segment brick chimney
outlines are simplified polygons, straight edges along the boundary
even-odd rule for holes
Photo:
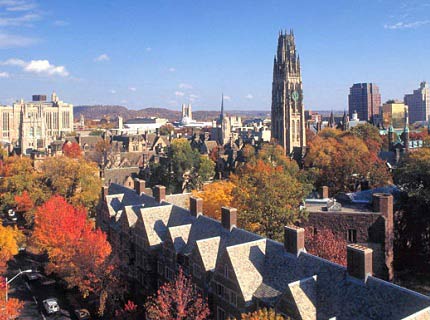
[[[203,199],[201,198],[192,196],[189,200],[190,202],[190,214],[195,217],[197,217],[202,214],[203,214]]]
[[[146,181],[138,178],[135,178],[134,181],[134,189],[138,195],[140,195],[145,192],[144,191],[146,187]]]
[[[368,275],[372,275],[372,260],[373,250],[367,247],[361,245],[355,244],[347,245],[347,270],[349,275],[359,279],[365,281]]]
[[[221,208],[222,218],[222,226],[226,229],[231,231],[233,227],[235,227],[237,223],[237,209],[235,208],[227,207],[223,207]]]
[[[329,198],[329,190],[328,186],[321,186],[318,191],[319,196],[321,199],[325,199]]]
[[[156,201],[156,202],[160,203],[165,200],[166,196],[166,186],[156,185],[153,190],[153,195]]]
[[[287,252],[297,255],[302,251],[305,249],[304,240],[304,229],[296,226],[291,225],[293,226],[285,226],[284,229],[284,246]]]
[[[381,193],[375,193],[372,198],[373,208],[374,212],[380,212],[384,215],[383,216],[389,219],[392,219],[393,215],[393,197],[391,194]]]

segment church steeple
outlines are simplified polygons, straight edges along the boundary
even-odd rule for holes
[[[224,100],[223,93],[222,93],[221,108],[220,116],[220,120],[222,121],[224,117]]]

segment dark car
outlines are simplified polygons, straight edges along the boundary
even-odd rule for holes
[[[77,320],[90,320],[91,318],[89,311],[85,309],[76,309],[75,311],[74,309],[74,314]]]

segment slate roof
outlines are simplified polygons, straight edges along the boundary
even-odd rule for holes
[[[206,271],[211,271],[215,269],[218,254],[220,245],[220,236],[209,238],[196,241],[196,246],[202,260],[204,269]]]
[[[176,194],[166,195],[165,200],[165,201],[188,210],[189,207],[189,199],[192,194],[190,193],[179,193],[181,194]]]
[[[185,224],[187,225],[182,225],[168,228],[168,235],[170,239],[170,240],[173,244],[174,248],[177,253],[181,251],[182,249],[186,244],[188,240],[189,233],[191,228],[191,224]]]

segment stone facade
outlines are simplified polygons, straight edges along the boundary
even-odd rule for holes
[[[294,152],[302,153],[303,149],[306,145],[304,109],[300,59],[296,51],[295,40],[293,32],[289,33],[279,33],[277,53],[274,59],[272,91],[271,121],[272,131],[271,135],[284,149],[288,156]]]
[[[34,150],[45,150],[51,142],[57,139],[62,135],[71,133],[73,130],[73,105],[62,102],[54,92],[51,97],[51,101],[46,101],[46,96],[32,96],[36,101],[26,102],[22,99],[9,106],[0,106],[0,129],[2,142],[9,143],[14,147],[19,149],[22,153],[27,154]]]
[[[425,121],[429,120],[430,112],[430,90],[429,86],[426,82],[422,82],[417,90],[414,90],[412,94],[406,94],[404,97],[404,102],[409,108],[410,121],[413,123],[417,121]]]
[[[285,245],[265,238],[236,227],[236,210],[232,208],[222,208],[223,218],[221,222],[205,216],[202,201],[188,195],[165,195],[163,187],[157,185],[153,191],[154,198],[141,191],[143,184],[136,180],[136,190],[113,184],[102,189],[102,197],[97,216],[97,225],[107,233],[114,252],[120,255],[123,275],[129,279],[137,301],[154,292],[162,282],[173,280],[180,267],[191,278],[203,296],[207,297],[214,319],[240,318],[240,314],[264,307],[275,308],[278,313],[297,319],[405,319],[410,316],[417,319],[430,319],[430,298],[381,280],[372,276],[372,249],[354,245],[348,249],[348,264],[347,268],[306,253],[303,243],[303,229],[295,227],[286,227]],[[383,211],[390,207],[389,197],[379,203],[377,209]]]

